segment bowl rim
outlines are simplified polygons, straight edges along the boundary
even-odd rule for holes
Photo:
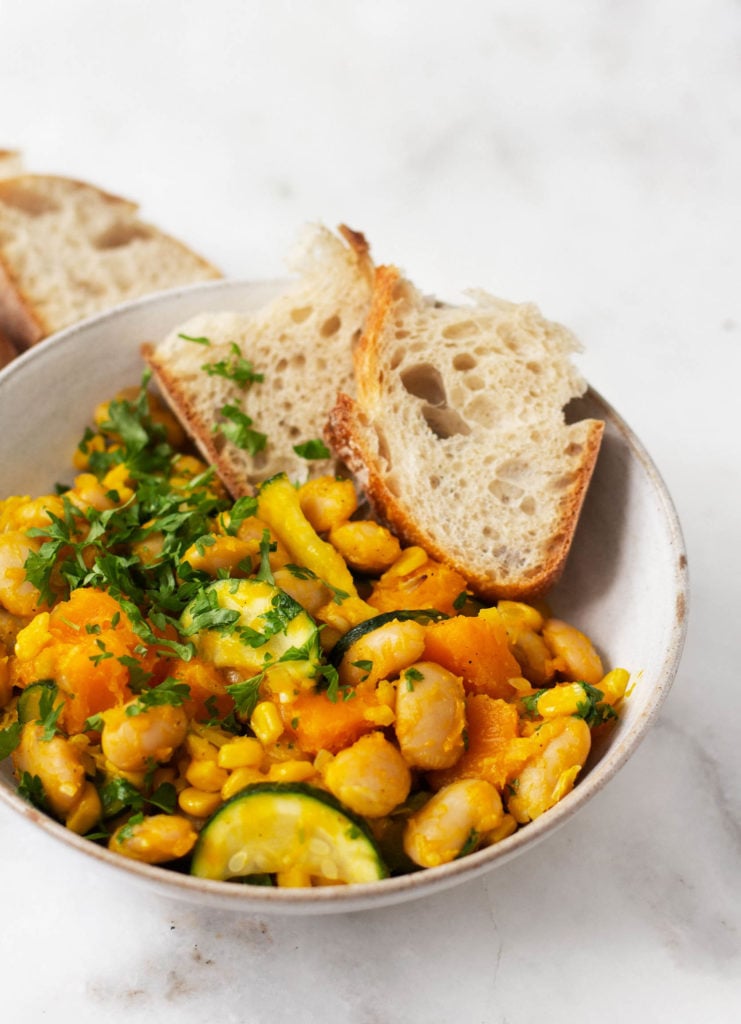
[[[665,482],[643,444],[621,416],[601,394],[589,386],[587,393],[642,467],[659,502],[669,544],[675,557],[672,583],[676,609],[661,663],[653,673],[651,697],[642,713],[640,725],[606,751],[599,762],[601,771],[588,773],[573,790],[546,813],[496,844],[443,865],[370,883],[301,889],[253,886],[203,879],[160,866],[127,859],[73,832],[26,801],[0,781],[0,800],[31,823],[39,825],[45,834],[130,879],[154,886],[171,897],[192,902],[205,899],[210,904],[248,912],[307,913],[335,913],[374,908],[428,895],[478,877],[535,845],[562,826],[614,777],[632,755],[654,723],[667,696],[677,672],[687,632],[689,586],[686,548],[678,514]],[[134,311],[196,293],[208,296],[255,285],[267,287],[284,283],[279,280],[252,280],[232,277],[175,288],[134,299],[74,324],[28,349],[0,371],[0,386],[9,386],[17,372],[43,358],[50,347],[60,348],[82,333]]]

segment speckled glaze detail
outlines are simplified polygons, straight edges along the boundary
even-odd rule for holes
[[[623,420],[600,395],[591,390],[580,402],[579,415],[596,416],[606,421],[605,438],[564,576],[549,597],[554,608],[593,636],[607,664],[631,670],[633,687],[617,726],[603,746],[595,750],[577,787],[553,809],[495,846],[440,867],[367,885],[285,890],[207,881],[124,859],[80,837],[32,807],[16,794],[8,761],[0,769],[0,798],[32,826],[40,828],[53,841],[63,842],[95,863],[173,898],[251,913],[323,914],[371,909],[431,894],[483,875],[545,839],[593,798],[632,755],[658,715],[676,673],[686,633],[688,598],[687,560],[680,525],[665,483],[641,443]],[[163,293],[127,304],[48,339],[0,371],[0,494],[42,492],[59,479],[96,403],[121,387],[138,382],[143,368],[138,354],[141,343],[156,338],[204,308],[247,310],[266,300],[281,284],[274,282],[219,281]]]

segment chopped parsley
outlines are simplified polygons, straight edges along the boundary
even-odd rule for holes
[[[584,719],[588,726],[592,728],[618,717],[615,708],[603,701],[604,693],[599,689],[583,681],[578,681],[585,694],[585,701],[578,702],[576,716]]]
[[[209,338],[204,336],[191,336],[181,332],[177,336],[182,339],[187,341],[205,346],[210,346],[211,342]]]
[[[10,755],[17,747],[20,741],[23,725],[19,722],[15,722],[0,731],[0,760],[2,760]]]
[[[254,456],[265,448],[267,441],[267,435],[253,428],[253,419],[235,404],[225,404],[220,411],[224,421],[214,425],[214,432],[219,432],[237,447]]]
[[[293,446],[293,451],[302,458],[309,460],[320,460],[329,458],[331,453],[327,447],[321,439],[315,438]]]
[[[159,684],[151,689],[142,691],[137,697],[135,701],[126,707],[126,716],[135,716],[153,707],[167,705],[179,707],[190,698],[190,687],[174,678],[168,677]]]
[[[261,383],[264,379],[264,375],[255,371],[252,362],[244,357],[240,348],[236,342],[230,342],[230,356],[226,359],[211,363],[203,364],[202,369],[210,376],[220,376],[232,381],[244,390],[254,383]]]

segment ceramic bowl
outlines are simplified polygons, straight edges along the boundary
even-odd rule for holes
[[[631,756],[656,717],[675,675],[685,633],[687,590],[685,549],[675,510],[657,470],[636,436],[602,397],[590,390],[581,401],[580,413],[606,420],[604,442],[565,573],[550,601],[558,615],[573,622],[593,637],[607,665],[629,668],[636,684],[608,741],[594,751],[576,788],[550,811],[495,846],[440,867],[368,885],[282,890],[203,880],[125,859],[81,838],[33,808],[16,794],[8,760],[0,768],[0,799],[46,834],[50,857],[60,842],[114,872],[177,898],[253,912],[325,913],[373,908],[430,894],[486,873],[547,838],[598,793]],[[70,457],[97,403],[123,387],[139,383],[143,370],[138,351],[143,341],[155,341],[193,314],[210,310],[249,310],[276,292],[277,282],[220,281],[168,292],[130,303],[57,334],[0,371],[0,495],[46,493],[58,481],[72,479]]]

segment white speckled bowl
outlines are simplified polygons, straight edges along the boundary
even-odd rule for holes
[[[62,842],[109,869],[177,898],[252,912],[323,913],[367,909],[422,896],[479,876],[542,840],[593,798],[632,754],[654,720],[674,678],[684,640],[687,598],[686,555],[675,510],[660,476],[635,435],[603,399],[591,390],[582,401],[584,413],[606,420],[605,439],[565,575],[551,599],[556,612],[593,636],[608,666],[625,666],[634,674],[635,688],[625,705],[619,724],[602,750],[594,751],[588,768],[573,792],[545,815],[496,846],[435,869],[368,885],[284,890],[206,881],[128,860],[84,840],[33,808],[16,794],[8,760],[0,768],[0,799],[47,833],[52,857],[54,842]],[[0,375],[0,495],[45,493],[59,480],[71,480],[70,457],[97,403],[141,378],[140,343],[161,338],[167,331],[195,313],[208,310],[249,309],[275,292],[276,284],[221,281],[173,291],[135,301],[58,334],[9,365]]]

